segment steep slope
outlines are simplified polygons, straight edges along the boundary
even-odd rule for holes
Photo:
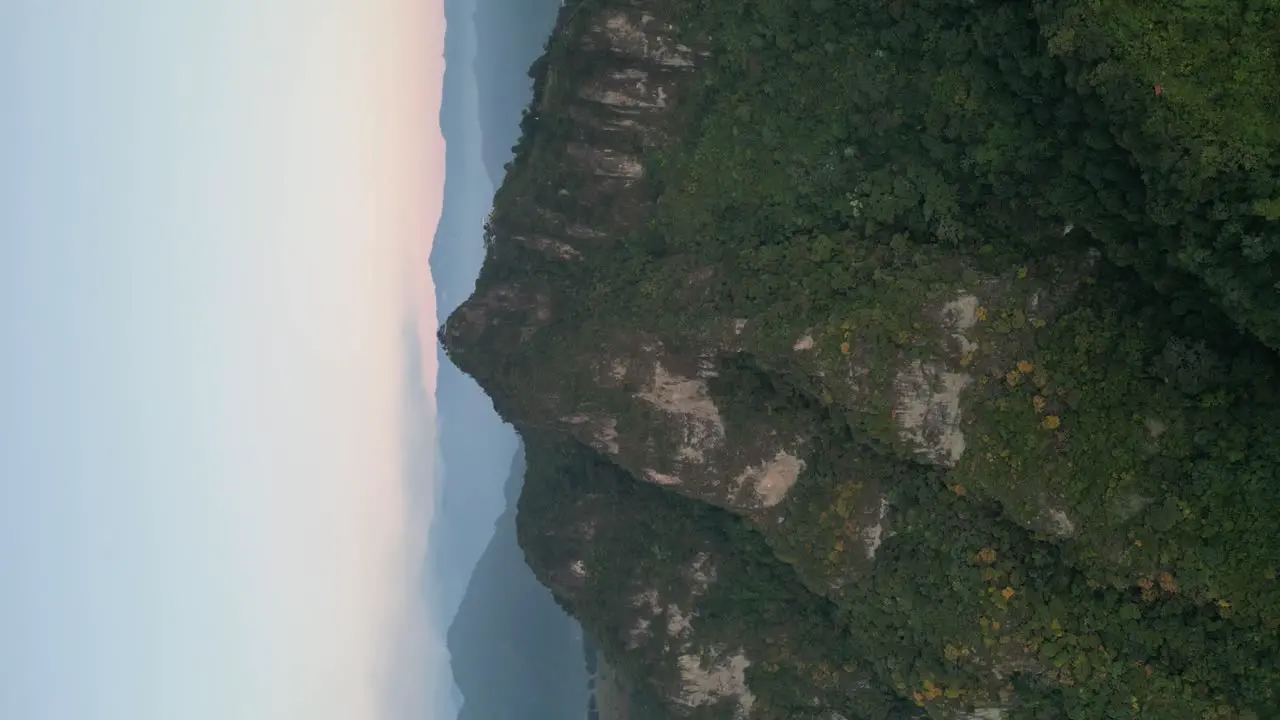
[[[447,0],[444,7],[449,28],[445,42],[444,100],[439,123],[446,142],[446,176],[443,211],[432,246],[430,264],[441,320],[472,291],[484,254],[484,225],[502,168],[517,137],[522,113],[531,98],[530,64],[537,58],[554,20],[558,0]],[[432,580],[427,585],[433,606],[446,624],[460,602],[470,572],[489,541],[491,522],[502,510],[501,483],[506,476],[508,455],[516,448],[515,434],[494,413],[490,402],[478,386],[449,363],[441,353],[435,398],[439,414],[440,463],[443,470],[438,511],[430,533]],[[490,177],[495,157],[499,176]],[[501,102],[494,101],[493,92],[501,94]]]
[[[440,330],[449,358],[479,382],[525,438],[579,460],[571,469],[531,450],[531,475],[580,479],[545,503],[522,500],[521,537],[537,573],[601,638],[616,637],[609,658],[645,677],[676,716],[787,717],[831,711],[852,719],[899,711],[894,698],[935,717],[1267,717],[1279,714],[1280,598],[1275,477],[1280,476],[1280,388],[1269,298],[1280,275],[1266,253],[1279,236],[1270,208],[1278,116],[1253,88],[1276,57],[1275,9],[1211,2],[1178,6],[1159,22],[1177,42],[1167,47],[1137,31],[1147,12],[1121,3],[845,2],[717,4],[654,0],[604,0],[569,4],[537,69],[534,101],[488,227],[486,262],[475,292]],[[752,591],[694,613],[698,541],[748,565]],[[1192,86],[1214,77],[1241,106],[1239,117],[1200,102]],[[1188,54],[1169,87],[1153,91],[1148,76],[1177,45]],[[672,625],[684,630],[652,644],[628,640],[641,620]],[[729,690],[688,698],[700,674],[727,668]],[[1232,148],[1232,161],[1177,165],[1211,147]],[[1188,248],[1214,248],[1192,265],[1165,261]],[[744,642],[750,626],[778,639],[765,648]],[[775,606],[814,608],[769,626]],[[1249,246],[1253,265],[1233,271],[1235,248]],[[696,518],[715,518],[717,546]],[[666,578],[671,587],[643,588],[643,577]],[[1257,41],[1247,48],[1228,43],[1231,32]]]
[[[507,476],[509,456],[516,450],[517,437],[494,412],[483,390],[439,353],[435,393],[439,449],[436,509],[430,530],[427,565],[430,578],[425,588],[438,626],[447,627],[461,601],[468,578],[489,541],[493,522],[503,510],[502,483]],[[474,0],[446,0],[445,9],[448,30],[445,40],[445,68],[440,123],[446,146],[446,174],[441,218],[433,241],[429,262],[439,316],[447,316],[472,290],[483,259],[483,228],[493,190],[479,160],[480,137],[475,127],[474,82],[469,65],[476,47],[470,17],[474,10]],[[509,68],[508,72],[522,76],[524,67]],[[519,121],[518,113],[506,120],[513,125]]]
[[[529,444],[530,470],[518,517],[521,542],[543,581],[577,613],[604,655],[629,675],[649,681],[631,702],[635,708],[664,703],[675,716],[699,718],[744,717],[754,713],[773,717],[818,718],[829,708],[841,708],[856,718],[911,717],[911,706],[871,687],[850,646],[826,631],[837,623],[835,606],[806,591],[792,570],[773,556],[762,541],[729,514],[635,482],[584,447],[535,438]]]
[[[516,503],[526,470],[523,446],[517,453],[504,489],[509,506],[496,523],[494,536],[485,550],[469,582],[457,615],[448,632],[448,644],[455,681],[465,697],[458,720],[555,720],[585,716],[587,705],[587,677],[581,634],[576,622],[561,609],[532,573],[516,540]]]

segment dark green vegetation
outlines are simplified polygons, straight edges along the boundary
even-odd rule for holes
[[[813,713],[812,695],[819,694],[824,708],[858,707],[858,717],[888,718],[911,707],[881,690],[867,686],[855,645],[832,630],[841,624],[836,606],[805,589],[794,572],[770,553],[761,536],[724,511],[636,482],[579,446],[535,440],[529,443],[529,474],[518,517],[521,542],[533,564],[582,621],[585,630],[600,641],[600,650],[630,677],[647,677],[657,688],[678,694],[681,681],[676,667],[666,662],[668,629],[679,622],[670,606],[687,616],[697,616],[696,645],[706,648],[744,643],[748,655],[765,661],[749,676],[760,710],[772,717],[801,718]],[[635,691],[632,719],[664,717],[652,685]],[[720,705],[692,717],[732,717],[730,707]],[[701,591],[689,568],[705,570],[709,584]],[[654,614],[647,600],[636,600],[649,590],[663,607]],[[579,561],[587,572],[581,578],[564,569]],[[644,620],[645,633],[618,632],[635,628]]]
[[[535,104],[490,222],[489,255],[476,292],[442,334],[452,358],[481,383],[530,443],[531,482],[521,503],[521,538],[536,572],[597,637],[608,656],[650,685],[669,712],[686,717],[954,717],[999,707],[1005,718],[1280,718],[1280,159],[1280,2],[1208,0],[1175,3],[820,0],[739,2],[585,0],[568,8],[536,74]],[[718,661],[741,650],[754,703],[690,700],[680,659],[696,650]],[[637,644],[632,638],[646,589],[695,617],[690,636]],[[781,448],[805,462],[797,482],[777,495],[742,491],[741,476]],[[715,561],[717,579],[698,593],[687,572],[702,552]],[[688,48],[675,64],[658,57],[678,41]],[[565,573],[582,560],[586,577]]]
[[[505,489],[509,508],[496,522],[495,533],[475,569],[447,638],[454,678],[465,699],[458,720],[554,720],[585,716],[587,678],[581,640],[576,635],[574,622],[559,608],[529,570],[516,538],[516,504],[526,467],[523,449],[516,456]]]

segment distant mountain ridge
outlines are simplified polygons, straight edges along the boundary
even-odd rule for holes
[[[445,0],[446,19],[451,29],[446,38],[446,66],[440,126],[446,142],[446,177],[444,209],[430,258],[439,297],[438,313],[442,321],[471,290],[484,255],[480,232],[496,187],[502,183],[506,165],[513,157],[512,149],[521,135],[520,121],[533,93],[529,70],[544,50],[560,5],[558,0]],[[468,118],[467,105],[470,83],[474,82],[476,115]],[[473,167],[466,156],[479,145],[480,164]],[[483,186],[484,197],[476,196]]]
[[[577,622],[564,612],[530,569],[516,538],[516,508],[525,469],[523,446],[515,456],[504,490],[509,505],[496,524],[495,536],[486,549],[467,588],[461,607],[447,635],[455,679],[465,698],[458,720],[573,720],[586,717],[588,700],[588,677],[581,634]]]
[[[443,209],[429,261],[436,292],[439,320],[445,317],[471,292],[483,258],[483,226],[492,203],[493,191],[520,133],[519,122],[533,91],[528,71],[550,33],[559,4],[556,0],[446,0],[445,9],[449,29],[445,45],[446,70],[440,124],[446,143],[446,176]],[[440,440],[440,462],[444,469],[438,511],[429,536],[433,581],[427,585],[428,598],[447,624],[460,601],[466,576],[487,543],[489,523],[503,508],[498,486],[506,471],[505,460],[516,447],[515,434],[494,413],[491,402],[472,380],[462,375],[441,353],[436,395]]]
[[[441,475],[435,515],[429,533],[424,590],[436,627],[449,628],[447,642],[452,657],[432,707],[432,719],[451,720],[459,711],[468,720],[515,718],[536,720],[586,717],[588,683],[580,642],[572,641],[578,625],[557,608],[548,591],[534,581],[515,540],[513,515],[523,470],[516,434],[496,414],[488,397],[441,354],[436,394]],[[557,0],[445,0],[446,21],[444,94],[439,123],[447,145],[443,211],[429,260],[441,320],[472,292],[483,257],[483,226],[520,130],[520,119],[533,91],[528,71],[549,36],[559,4]],[[553,643],[545,634],[519,635],[526,623],[559,639]],[[530,714],[535,708],[555,708],[553,715]]]
[[[512,148],[520,137],[519,121],[529,102],[532,92],[532,79],[527,71],[543,53],[561,4],[558,0],[477,0],[474,17],[477,30],[477,54],[473,65],[479,93],[480,129],[483,140],[482,153],[485,170],[494,186],[500,185],[505,174],[505,165],[512,159]]]

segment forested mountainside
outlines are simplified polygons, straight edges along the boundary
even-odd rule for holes
[[[475,292],[440,329],[449,358],[478,381],[526,441],[530,467],[516,522],[530,565],[619,667],[641,682],[660,716],[686,718],[1280,718],[1280,266],[1280,1],[1140,3],[1117,0],[755,0],[583,0],[565,5],[545,56],[532,69],[536,93],[486,231],[487,257]]]

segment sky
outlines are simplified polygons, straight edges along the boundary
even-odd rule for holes
[[[403,477],[405,393],[433,393],[436,354],[429,332],[409,341],[423,343],[421,379],[405,378],[405,328],[420,312],[434,330],[433,296],[425,261],[440,208],[444,157],[438,126],[444,21],[438,0],[58,0],[0,1],[0,479],[0,717],[28,720],[346,720],[420,718],[432,629],[422,627],[418,582],[432,479]]]

